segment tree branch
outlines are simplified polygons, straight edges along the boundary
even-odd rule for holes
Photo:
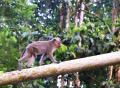
[[[41,78],[57,75],[62,74],[70,73],[75,72],[79,72],[77,71],[81,72],[83,71],[92,69],[104,66],[112,65],[120,63],[120,51],[116,52],[114,52],[106,54],[105,54],[94,56],[83,58],[67,61],[62,62],[58,64],[54,64],[46,65],[41,66],[27,69],[24,69],[20,71],[17,70],[17,71],[8,72],[0,75],[0,85],[4,85],[17,83],[30,80]]]

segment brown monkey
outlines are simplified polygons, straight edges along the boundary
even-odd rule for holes
[[[23,61],[24,63],[26,60],[27,64],[27,67],[32,67],[30,66],[34,63],[36,56],[41,54],[42,55],[40,60],[39,63],[40,65],[44,64],[44,60],[47,58],[51,58],[50,59],[53,63],[57,63],[56,59],[53,57],[53,53],[55,52],[58,47],[59,49],[62,43],[60,38],[54,38],[48,41],[37,41],[32,43],[28,45],[22,55],[22,56],[18,61],[18,65],[19,65],[18,69],[21,70],[22,68]]]

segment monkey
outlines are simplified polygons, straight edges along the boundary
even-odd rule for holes
[[[36,41],[29,44],[28,44],[22,54],[22,55],[18,61],[18,70],[21,70],[22,68],[23,62],[27,62],[27,67],[31,67],[35,61],[36,56],[38,55],[42,55],[39,61],[39,65],[43,65],[44,63],[44,59],[45,61],[47,57],[48,58],[54,63],[57,63],[57,61],[54,57],[53,54],[56,50],[56,49],[60,48],[62,43],[60,38],[58,37],[56,38],[54,38],[50,40],[46,41]]]

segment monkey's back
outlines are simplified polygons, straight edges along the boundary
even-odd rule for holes
[[[26,48],[27,49],[31,50],[32,48],[32,52],[33,52],[38,55],[39,54],[47,53],[49,51],[49,47],[50,45],[49,41],[38,41],[34,42],[28,45]]]

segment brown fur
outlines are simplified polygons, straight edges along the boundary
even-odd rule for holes
[[[22,69],[22,63],[25,61],[27,61],[27,67],[32,67],[30,66],[34,63],[35,59],[36,56],[41,54],[42,55],[40,60],[39,63],[40,65],[44,64],[44,60],[47,58],[51,58],[49,59],[54,63],[56,63],[57,62],[53,56],[53,54],[56,50],[58,48],[61,46],[61,42],[60,38],[53,38],[52,40],[46,41],[37,41],[32,43],[28,45],[23,53],[21,58],[20,58],[18,62],[19,66],[18,68],[20,69],[18,70]]]

